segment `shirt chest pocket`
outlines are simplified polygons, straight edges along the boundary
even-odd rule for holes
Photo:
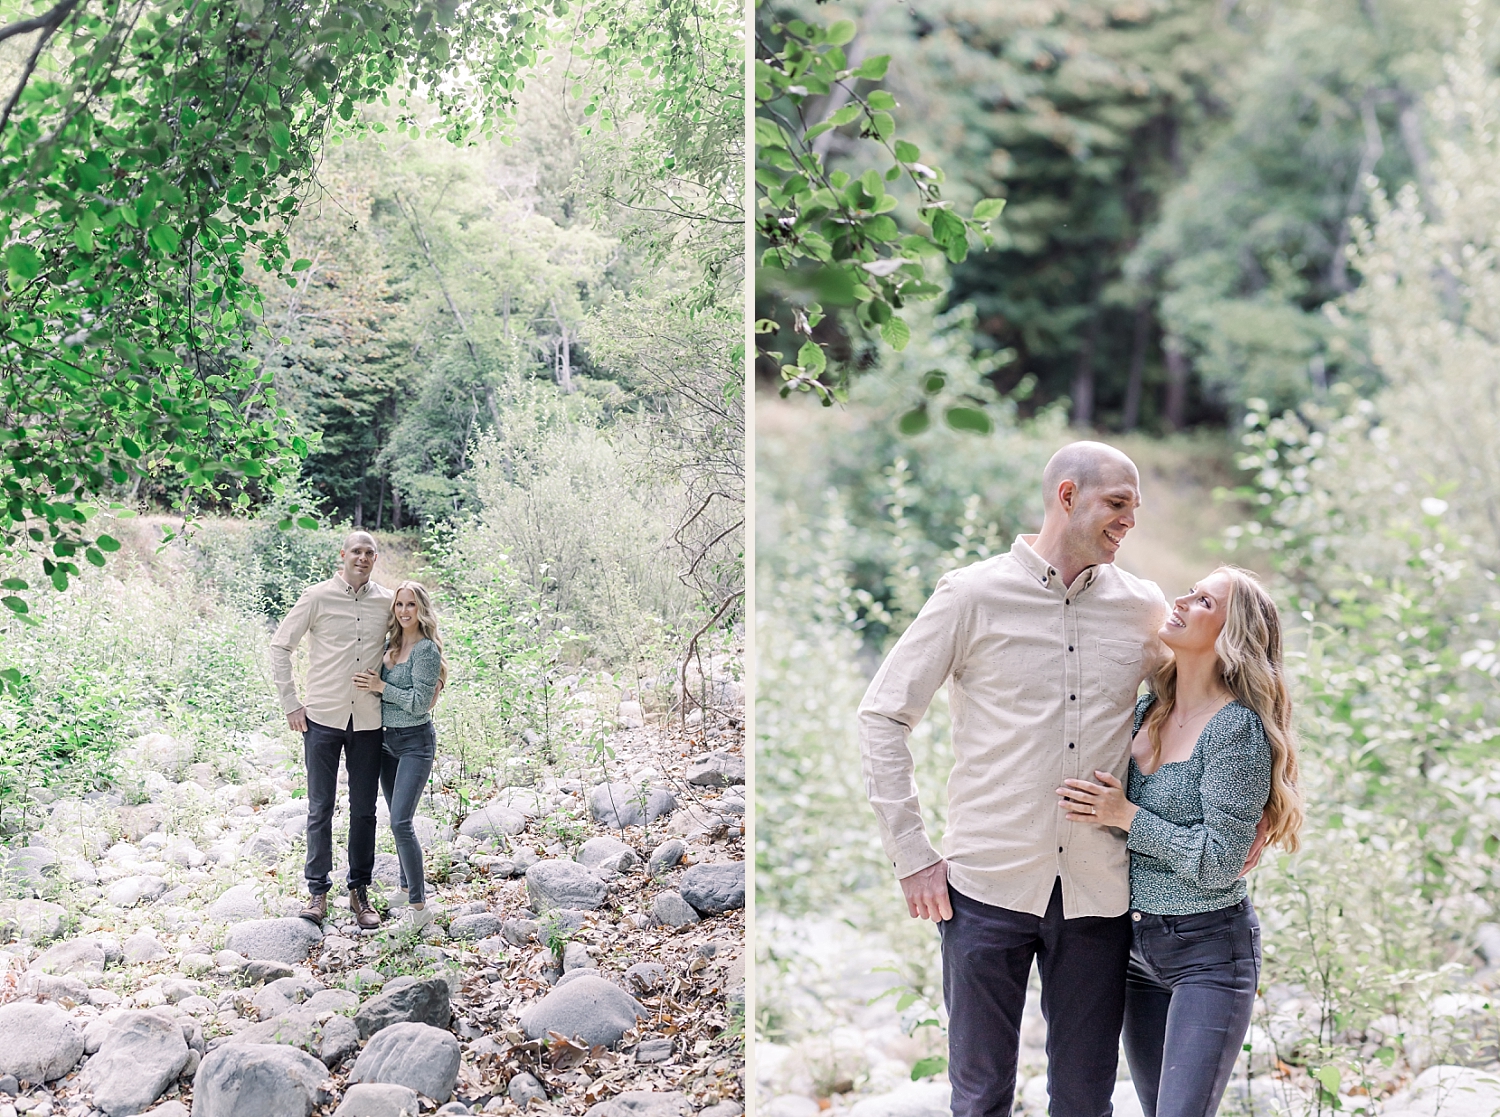
[[[1111,700],[1127,701],[1131,699],[1141,680],[1142,648],[1139,643],[1119,640],[1097,639],[1096,673],[1100,695]]]

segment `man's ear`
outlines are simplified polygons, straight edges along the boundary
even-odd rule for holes
[[[1078,492],[1077,484],[1070,480],[1065,480],[1060,483],[1058,491],[1058,500],[1061,507],[1067,512],[1071,512],[1075,508]]]

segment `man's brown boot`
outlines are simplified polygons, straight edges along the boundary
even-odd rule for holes
[[[299,913],[300,917],[322,926],[326,917],[328,900],[326,892],[312,895],[307,903]]]
[[[378,928],[381,921],[379,915],[369,903],[365,888],[350,888],[350,907],[359,927],[366,930]]]

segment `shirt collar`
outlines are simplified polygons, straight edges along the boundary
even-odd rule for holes
[[[373,581],[368,581],[361,587],[357,589],[349,585],[340,572],[335,572],[334,579],[345,594],[359,600],[369,593]]]
[[[1033,544],[1039,536],[1035,534],[1017,536],[1013,542],[1011,553],[1026,572],[1037,579],[1040,584],[1048,585],[1056,580],[1059,589],[1073,595],[1090,587],[1099,575],[1102,567],[1098,565],[1087,567],[1079,575],[1071,587],[1062,587],[1057,571],[1033,549]]]

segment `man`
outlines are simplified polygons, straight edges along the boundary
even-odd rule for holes
[[[1127,456],[1098,442],[1075,442],[1057,451],[1044,470],[1045,516],[1040,535],[1019,536],[1008,553],[947,574],[882,665],[859,708],[860,736],[867,790],[912,916],[939,921],[949,1030],[952,1111],[955,1117],[1011,1117],[1020,1025],[1033,958],[1041,972],[1052,1117],[1106,1117],[1111,1111],[1130,942],[1128,851],[1118,832],[1066,823],[1056,805],[1055,790],[1067,776],[1093,779],[1096,768],[1126,777],[1133,708],[1139,685],[1163,655],[1157,636],[1168,610],[1160,588],[1117,569],[1113,561],[1140,504],[1138,471]],[[955,766],[950,778],[946,858],[932,848],[920,815],[908,737],[937,690],[948,684]]]
[[[332,860],[332,820],[337,796],[340,753],[349,777],[350,817],[348,846],[350,906],[360,929],[378,928],[381,920],[368,901],[367,890],[372,879],[376,836],[376,803],[381,765],[382,721],[380,696],[353,686],[356,672],[379,668],[385,629],[391,613],[392,592],[369,579],[378,557],[376,540],[365,531],[350,532],[340,553],[341,570],[331,578],[307,588],[278,628],[271,642],[272,675],[290,728],[303,734],[308,786],[307,852],[305,874],[311,897],[301,916],[321,925],[326,917]],[[298,696],[292,672],[292,655],[305,634],[310,642],[306,703]]]

